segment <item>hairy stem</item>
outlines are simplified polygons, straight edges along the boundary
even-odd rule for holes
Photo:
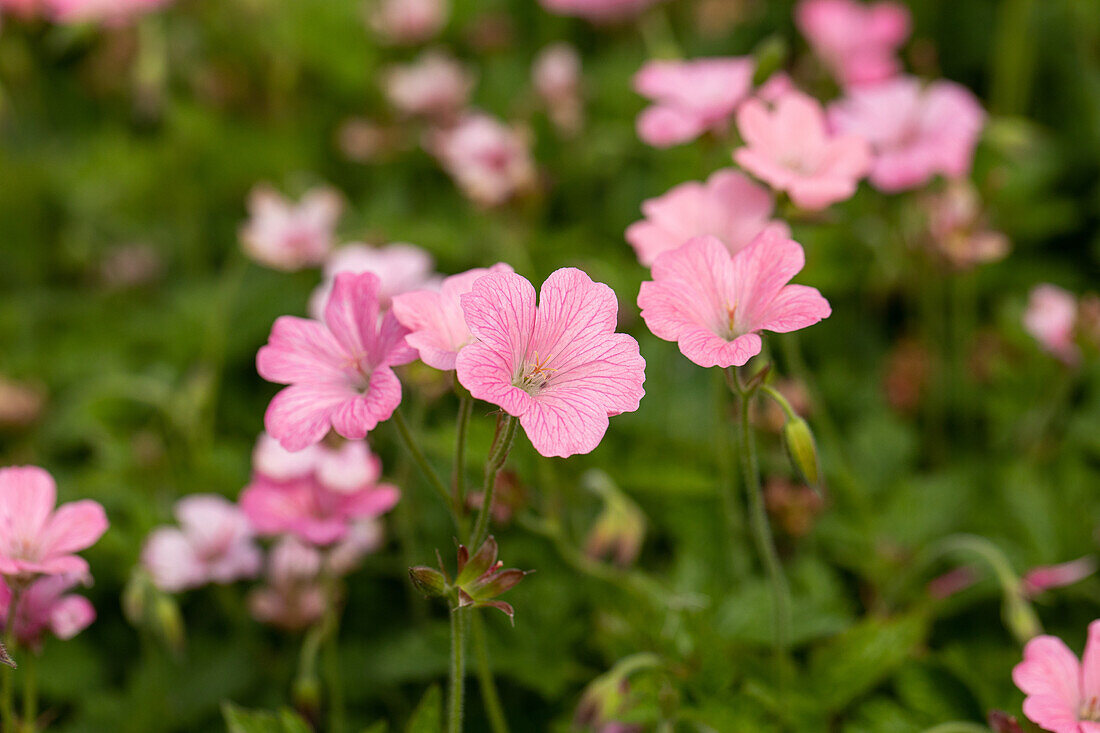
[[[451,653],[449,679],[449,693],[447,713],[447,733],[461,733],[463,716],[465,665],[464,654],[467,628],[466,609],[460,608],[456,600],[452,603],[451,614]]]
[[[501,414],[499,429],[499,439],[486,461],[482,502],[473,531],[471,535],[469,544],[471,552],[475,552],[487,538],[489,531],[491,512],[496,479],[510,452],[514,438],[517,424],[514,418],[506,413]]]

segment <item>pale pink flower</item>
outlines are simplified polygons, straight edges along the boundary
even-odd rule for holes
[[[779,71],[774,73],[762,84],[757,89],[754,96],[759,99],[769,104],[774,104],[782,97],[790,92],[797,91],[797,88],[789,75],[783,71]]]
[[[925,86],[916,78],[899,77],[873,86],[850,89],[846,98],[830,105],[829,118],[832,128],[840,133],[857,135],[870,142],[874,157],[869,177],[871,184],[884,192],[895,192],[920,187],[938,174],[953,178],[965,176],[971,169],[974,151],[985,122],[985,114],[973,93],[961,85],[945,80],[935,81]]]
[[[385,92],[392,105],[400,112],[406,115],[447,119],[452,117],[465,108],[474,85],[474,77],[465,66],[446,53],[432,50],[424,53],[413,63],[395,66],[388,71],[384,78]]]
[[[249,221],[241,228],[240,237],[245,252],[257,262],[279,270],[294,271],[322,263],[333,245],[335,226],[343,207],[342,199],[334,189],[325,187],[310,189],[297,204],[285,198],[269,186],[262,185],[253,189],[248,199]]]
[[[141,555],[141,561],[157,587],[166,592],[177,592],[211,583],[225,584],[256,576],[263,562],[261,552],[253,540],[252,527],[242,511],[233,503],[219,495],[197,494],[185,497],[176,504],[174,512],[180,527],[160,527],[148,536]]]
[[[42,0],[41,4],[45,10],[46,15],[53,21],[59,23],[78,23],[101,22],[109,24],[119,24],[124,23],[139,15],[155,10],[167,4],[171,0]]]
[[[456,360],[457,378],[475,397],[495,404],[518,419],[537,451],[543,455],[565,457],[594,450],[607,430],[610,416],[636,410],[643,395],[645,361],[634,338],[615,332],[618,304],[614,293],[607,285],[593,282],[584,272],[570,267],[553,272],[544,282],[537,307],[534,287],[523,276],[498,271],[479,278],[461,300],[469,329],[478,340],[460,351]]]
[[[84,573],[45,576],[34,581],[22,592],[15,616],[13,631],[16,639],[21,645],[34,649],[40,648],[47,630],[60,640],[70,640],[95,620],[96,612],[88,598],[66,592],[79,584],[90,585],[91,577]],[[0,616],[4,621],[5,629],[9,621],[12,595],[9,586],[0,579]]]
[[[656,60],[647,62],[634,77],[634,90],[654,102],[638,116],[636,128],[639,136],[644,142],[657,147],[668,147],[693,140],[709,130],[721,132],[736,109],[748,96],[752,88],[754,62],[751,57],[700,58],[686,61]]]
[[[896,53],[909,37],[911,29],[910,13],[902,3],[888,1],[865,3],[854,0],[802,0],[795,10],[796,23],[815,51],[833,71],[842,85],[852,85],[879,82],[895,76],[901,69]]]
[[[351,440],[361,439],[380,422],[388,419],[401,401],[401,385],[392,367],[414,361],[417,353],[405,344],[406,331],[391,313],[379,316],[380,279],[372,273],[356,274],[338,274],[322,322],[289,316],[277,318],[268,341],[256,356],[259,375],[271,382],[290,385],[275,395],[265,414],[265,429],[288,450],[300,450],[320,441],[330,429]]]
[[[429,40],[440,32],[447,21],[449,13],[449,0],[371,0],[372,4],[368,6],[368,21],[375,32],[390,44],[414,44]]]
[[[688,359],[703,367],[741,366],[762,350],[762,340],[757,331],[789,332],[807,327],[829,316],[831,312],[829,304],[815,288],[787,283],[804,266],[804,253],[801,245],[771,230],[766,230],[748,246],[731,257],[725,246],[714,236],[695,237],[682,247],[658,257],[652,268],[653,280],[642,283],[638,301],[642,317],[651,331],[662,339],[678,342],[681,351]]]
[[[1015,683],[1027,696],[1023,704],[1023,713],[1032,721],[1045,730],[1055,733],[1100,733],[1100,620],[1090,623],[1083,659],[1079,661],[1062,640],[1050,635],[1039,636],[1029,641],[1024,649],[1023,661],[1013,669],[1012,677]]]
[[[322,444],[311,445],[297,451],[288,451],[274,438],[266,433],[261,433],[252,454],[252,466],[254,471],[274,481],[282,482],[309,476],[315,472],[320,454],[323,449]]]
[[[1063,587],[1075,584],[1097,572],[1097,562],[1095,557],[1087,556],[1075,560],[1055,565],[1034,567],[1023,576],[1023,586],[1025,594],[1029,596],[1038,595],[1046,590]]]
[[[377,517],[393,508],[400,496],[399,490],[390,484],[368,484],[353,491],[333,490],[312,477],[283,482],[274,482],[257,474],[241,494],[240,504],[255,530],[261,534],[272,535],[288,533],[315,545],[328,545],[343,539],[347,534],[352,521]]]
[[[826,128],[824,110],[818,101],[800,92],[794,91],[781,96],[770,111],[765,103],[755,98],[745,102],[737,112],[737,124],[747,146],[735,150],[734,157],[738,164],[777,190],[786,191],[795,204],[806,209],[817,210],[847,199],[855,193],[859,180],[866,174],[870,164],[870,150],[866,140],[855,135],[830,135]]]
[[[477,279],[491,272],[513,272],[512,268],[503,262],[488,268],[476,268],[444,279],[438,291],[424,290],[402,294],[395,297],[393,303],[393,311],[401,324],[410,330],[405,343],[418,350],[422,360],[428,365],[440,370],[454,370],[457,353],[475,340],[466,322],[461,303],[461,296],[470,291]]]
[[[532,69],[532,77],[535,90],[544,104],[551,122],[564,133],[575,133],[583,124],[583,105],[581,83],[581,58],[576,48],[566,42],[557,42],[543,48],[535,58]]]
[[[363,557],[380,548],[384,540],[384,530],[380,520],[373,518],[352,522],[344,538],[331,547],[324,560],[324,566],[327,572],[335,576],[343,576],[354,570],[360,563]]]
[[[381,460],[371,452],[365,441],[355,440],[344,441],[336,448],[321,442],[299,451],[288,451],[270,436],[265,433],[260,435],[253,453],[253,471],[274,482],[285,482],[313,476],[327,488],[337,492],[352,492],[376,483],[381,476]]]
[[[928,231],[933,249],[943,256],[949,263],[959,269],[1003,259],[1010,247],[1009,239],[1003,233],[991,230],[988,226],[977,189],[968,179],[958,179],[950,182],[942,191],[922,197],[922,204],[928,214]]]
[[[323,320],[325,306],[328,301],[336,275],[343,272],[358,274],[368,272],[374,273],[381,281],[379,295],[380,307],[384,310],[390,307],[393,296],[409,291],[436,287],[438,282],[431,256],[422,248],[406,243],[394,243],[379,248],[360,243],[354,243],[341,247],[330,255],[324,266],[324,280],[311,294],[308,311],[315,320]]]
[[[75,553],[92,546],[108,528],[108,521],[102,505],[89,499],[64,504],[54,510],[56,499],[56,485],[49,473],[37,466],[0,468],[0,576],[26,578],[41,574],[87,573],[88,563]]]
[[[641,206],[645,219],[627,227],[625,237],[634,248],[640,262],[648,267],[664,252],[676,249],[695,236],[712,235],[721,240],[732,254],[747,246],[765,227],[773,227],[782,234],[790,235],[786,223],[771,219],[775,203],[770,192],[734,169],[723,169],[712,174],[706,183],[690,182],[679,184],[660,197],[647,200]]]
[[[661,0],[541,0],[541,4],[548,11],[557,14],[580,17],[595,23],[605,23],[621,21],[638,16],[643,10]]]
[[[452,127],[436,131],[427,142],[427,149],[434,154],[462,191],[477,204],[484,206],[497,206],[533,186],[536,178],[535,166],[531,156],[529,140],[525,134],[483,113],[474,112],[468,114]]]
[[[318,580],[323,560],[318,550],[293,537],[283,537],[273,548],[269,556],[267,574],[268,584],[252,592],[249,598],[249,606],[253,617],[262,622],[290,631],[300,630],[320,620],[330,600]]]
[[[1075,364],[1080,358],[1080,351],[1074,340],[1077,318],[1077,297],[1071,293],[1052,284],[1040,284],[1031,291],[1027,308],[1023,316],[1024,329],[1033,336],[1044,349],[1068,364]]]

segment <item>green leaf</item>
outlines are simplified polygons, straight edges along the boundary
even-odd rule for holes
[[[906,659],[914,647],[922,641],[926,633],[926,619],[921,615],[912,613],[889,619],[872,618],[861,622],[835,637],[815,652],[811,658],[808,677],[817,699],[825,711],[838,712],[888,678]]]
[[[363,730],[362,733],[388,733],[389,727],[388,722],[383,719],[372,724]]]
[[[443,722],[443,711],[442,694],[438,685],[432,685],[424,695],[409,720],[405,729],[406,733],[441,733]]]
[[[285,708],[280,710],[277,714],[269,711],[252,711],[241,708],[230,702],[224,702],[222,706],[223,716],[227,725],[228,733],[310,733],[309,725],[299,716],[289,709]]]

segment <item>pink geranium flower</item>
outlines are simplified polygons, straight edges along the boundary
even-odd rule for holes
[[[323,320],[325,306],[328,301],[336,275],[343,272],[358,274],[368,272],[374,273],[381,281],[379,295],[380,307],[384,310],[390,307],[394,295],[414,290],[437,287],[438,277],[434,272],[434,264],[431,256],[422,248],[406,243],[394,243],[379,248],[360,243],[353,243],[339,248],[327,260],[324,267],[324,280],[311,294],[308,311],[315,320]]]
[[[1026,644],[1022,662],[1015,667],[1012,674],[1014,682],[1027,696],[1023,705],[1023,712],[1032,721],[1045,730],[1055,733],[1097,733],[1100,729],[1100,620],[1090,623],[1083,659],[1079,661],[1062,640],[1050,635],[1037,636]]]
[[[741,366],[761,351],[762,343],[758,331],[788,332],[807,327],[830,315],[830,305],[815,288],[787,283],[804,266],[804,252],[799,244],[771,230],[766,230],[750,245],[731,257],[725,246],[714,236],[695,237],[682,247],[659,256],[653,267],[653,281],[643,282],[638,299],[642,317],[651,331],[662,339],[678,342],[681,351],[688,359],[703,367]]]
[[[253,470],[271,481],[282,482],[313,476],[324,486],[336,492],[352,492],[377,482],[381,475],[381,460],[371,452],[365,441],[344,441],[336,448],[324,443],[316,444],[299,451],[288,451],[266,433],[261,435],[253,452]]]
[[[465,195],[479,205],[490,207],[500,205],[534,185],[536,177],[535,166],[531,156],[529,139],[521,130],[507,125],[484,113],[475,112],[466,114],[454,127],[436,131],[428,140],[426,146],[437,158]]]
[[[634,77],[634,90],[653,101],[653,105],[642,112],[637,119],[638,136],[645,142],[656,147],[668,147],[693,140],[708,130],[721,131],[737,107],[751,92],[755,62],[749,57],[699,59],[684,61],[659,60],[647,62]]]
[[[536,57],[532,66],[532,79],[535,90],[541,99],[553,124],[564,133],[573,133],[579,130],[583,121],[581,58],[576,48],[566,42],[558,42],[543,48]]]
[[[175,506],[175,514],[180,527],[162,527],[153,531],[147,539],[141,555],[142,564],[149,572],[155,585],[166,592],[176,592],[210,583],[226,584],[241,579],[254,577],[259,571],[262,563],[261,552],[253,540],[253,532],[247,518],[235,504],[218,495],[196,494],[181,499]]]
[[[444,279],[439,291],[425,290],[402,294],[394,298],[393,310],[400,323],[412,332],[406,337],[406,343],[419,351],[420,358],[428,365],[441,370],[454,370],[457,353],[463,348],[474,341],[466,322],[461,303],[461,296],[470,291],[477,279],[491,272],[513,272],[509,265],[499,263],[489,268],[476,268]]]
[[[609,416],[636,410],[643,395],[645,361],[634,338],[615,332],[618,305],[613,290],[574,268],[562,268],[551,274],[543,284],[537,308],[534,288],[523,276],[499,271],[482,276],[461,299],[468,326],[478,340],[460,351],[456,360],[457,378],[475,397],[495,404],[518,419],[537,451],[544,456],[566,456],[593,451],[607,430]]]
[[[449,0],[377,0],[371,4],[368,20],[374,31],[391,44],[413,44],[426,41],[437,35],[446,23],[449,13]]]
[[[961,85],[945,80],[935,81],[925,87],[919,80],[909,77],[899,77],[873,86],[849,90],[848,96],[830,106],[829,117],[832,127],[840,133],[859,135],[871,144],[874,155],[870,176],[871,184],[884,192],[896,192],[921,186],[938,174],[954,178],[965,176],[971,168],[974,151],[984,125],[985,114],[974,94]]]
[[[257,474],[243,492],[240,499],[241,506],[256,531],[264,535],[291,534],[311,544],[327,545],[345,538],[351,521],[377,517],[393,508],[400,496],[399,490],[390,484],[369,484],[353,491],[333,490],[312,477],[283,482],[275,482]]]
[[[265,415],[266,430],[288,450],[300,450],[321,440],[331,428],[347,439],[358,440],[391,415],[401,401],[401,385],[392,367],[412,361],[417,354],[405,344],[406,331],[391,313],[379,317],[380,279],[372,273],[338,275],[321,322],[288,316],[277,318],[267,344],[257,354],[257,367],[261,376],[269,381],[289,385],[273,398]]]
[[[318,550],[293,537],[283,537],[273,548],[269,556],[267,572],[268,584],[254,591],[249,598],[250,611],[257,620],[291,631],[303,629],[320,619],[330,601],[319,581],[323,558]]]
[[[107,529],[108,521],[102,506],[97,501],[85,500],[64,504],[54,510],[56,499],[56,485],[49,473],[36,466],[0,468],[0,576],[26,578],[41,574],[87,573],[88,562],[74,554],[93,545]]]
[[[629,226],[624,237],[634,248],[640,262],[648,267],[664,252],[676,249],[695,236],[712,235],[721,240],[732,254],[747,246],[765,227],[772,226],[786,236],[790,231],[783,222],[770,219],[774,209],[774,199],[768,190],[754,183],[741,173],[730,168],[715,172],[704,184],[692,181],[677,185],[662,196],[642,202],[642,209],[645,219]]]
[[[865,4],[856,0],[803,0],[796,8],[795,21],[815,51],[830,67],[842,85],[864,84],[883,81],[897,74],[901,67],[895,53],[909,36],[911,21],[908,9],[900,3],[884,1]]]
[[[15,616],[13,631],[16,639],[21,645],[35,649],[40,648],[46,631],[50,632],[57,638],[63,640],[71,639],[93,622],[96,617],[95,609],[87,598],[66,592],[79,584],[88,585],[92,580],[86,573],[44,576],[32,582],[22,593]],[[10,616],[12,595],[9,586],[0,579],[0,616],[4,621],[4,628],[11,622]]]
[[[1041,345],[1046,350],[1068,364],[1075,364],[1080,358],[1080,351],[1074,339],[1076,329],[1078,305],[1076,296],[1068,291],[1050,284],[1041,284],[1031,291],[1027,308],[1023,316],[1023,326]]]
[[[334,229],[343,207],[341,196],[332,188],[314,188],[307,192],[298,203],[291,202],[267,185],[254,188],[248,199],[249,220],[241,230],[240,236],[245,252],[257,262],[279,270],[294,271],[321,263],[333,245]]]
[[[445,120],[457,114],[467,103],[475,80],[465,66],[447,54],[437,51],[428,51],[420,56],[415,62],[394,67],[388,71],[384,81],[386,94],[391,103],[400,112],[406,115],[431,117]]]
[[[747,146],[735,150],[734,157],[738,164],[777,190],[786,191],[795,204],[806,209],[817,210],[851,197],[855,192],[859,181],[867,172],[870,162],[870,150],[866,141],[855,135],[830,135],[826,128],[824,110],[818,101],[800,92],[793,91],[781,96],[770,111],[765,103],[757,99],[752,99],[743,104],[737,113],[737,124]]]
[[[604,23],[620,21],[636,16],[649,6],[654,4],[660,0],[540,0],[543,7],[550,12],[565,15],[581,17],[596,23]]]

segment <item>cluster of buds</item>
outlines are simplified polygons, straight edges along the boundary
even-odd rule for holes
[[[473,607],[493,607],[505,613],[514,624],[514,609],[510,604],[495,599],[519,583],[530,571],[503,568],[503,563],[497,559],[498,547],[493,536],[489,536],[481,546],[471,555],[465,545],[459,545],[457,556],[457,575],[452,579],[443,566],[443,560],[439,557],[439,570],[424,566],[416,566],[409,569],[410,578],[415,586],[427,597],[447,597],[455,601],[454,608]]]

